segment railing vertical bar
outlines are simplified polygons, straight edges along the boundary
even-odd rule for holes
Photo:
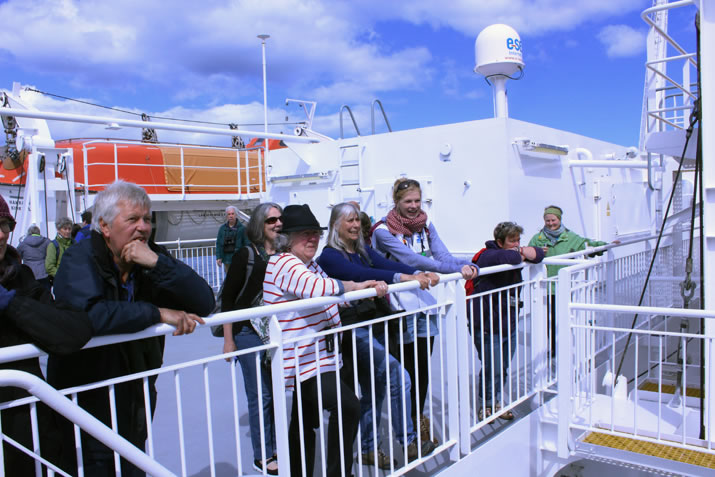
[[[33,401],[30,405],[30,420],[33,451],[38,455],[42,454],[41,453],[39,435],[38,421],[37,410],[37,403]],[[39,460],[35,459],[34,463],[35,469],[35,476],[42,476],[42,466]],[[2,447],[2,443],[0,443],[0,447]]]
[[[213,433],[213,429],[211,405],[210,386],[210,380],[208,368],[208,364],[204,363],[202,366],[204,389],[204,395],[206,403],[207,432],[208,436],[209,458],[210,473],[211,477],[215,477],[215,455]]]
[[[241,438],[239,418],[240,416],[240,411],[238,401],[238,383],[236,377],[237,369],[237,361],[236,357],[231,357],[229,364],[229,371],[231,380],[232,394],[233,419],[235,440],[236,461],[237,463],[238,475],[243,475],[243,466],[241,456]]]
[[[177,410],[177,416],[179,436],[180,459],[182,476],[187,477],[186,450],[186,446],[184,428],[182,402],[181,395],[180,370],[176,370],[173,372],[174,376],[174,383],[175,395]]]
[[[118,427],[116,409],[116,404],[115,385],[110,385],[108,390],[109,394],[110,407],[111,429],[116,433],[118,433]],[[117,475],[121,475],[121,463],[120,456],[116,451],[113,453],[114,457],[115,468]]]
[[[154,459],[154,442],[153,438],[152,415],[151,405],[148,381],[147,377],[142,378],[142,384],[144,397],[145,415],[146,424],[147,428],[147,445],[148,455]]]

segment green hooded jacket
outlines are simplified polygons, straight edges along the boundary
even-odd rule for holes
[[[533,236],[528,245],[535,247],[549,247],[544,257],[549,257],[585,250],[587,246],[594,247],[606,245],[607,242],[594,240],[582,237],[567,229],[559,237],[555,245],[551,245],[549,238],[544,234],[543,230]],[[556,265],[547,265],[547,276],[552,277],[558,275],[558,270],[565,266]],[[601,251],[598,255],[602,254]]]

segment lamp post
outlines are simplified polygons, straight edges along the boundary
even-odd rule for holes
[[[258,34],[257,38],[261,39],[262,45],[262,57],[263,79],[264,110],[264,132],[268,133],[267,124],[267,90],[266,67],[266,39],[270,38],[270,35],[266,34]],[[268,138],[264,138],[265,154],[264,152],[265,157],[264,164],[267,163],[268,156],[269,152],[269,148],[268,146],[269,142]]]

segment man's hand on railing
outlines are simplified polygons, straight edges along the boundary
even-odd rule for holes
[[[200,317],[192,313],[187,313],[183,311],[165,308],[159,308],[161,317],[160,321],[173,326],[177,328],[173,333],[174,336],[193,333],[197,323],[205,324],[204,320]]]

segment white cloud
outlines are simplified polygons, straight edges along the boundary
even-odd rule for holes
[[[640,31],[626,25],[609,25],[600,30],[597,36],[599,40],[606,48],[607,57],[615,58],[635,56],[643,52],[645,48],[646,34],[644,31]]]
[[[341,103],[355,105],[355,112],[376,97],[390,96],[397,102],[408,100],[397,92],[441,87],[441,94],[472,97],[488,94],[488,90],[474,89],[470,63],[465,70],[460,65],[444,70],[445,61],[455,61],[434,54],[432,46],[418,36],[391,35],[391,26],[428,25],[435,29],[449,29],[463,34],[471,42],[486,25],[498,22],[510,24],[522,35],[532,36],[575,29],[584,23],[599,21],[649,6],[642,0],[497,0],[482,3],[473,0],[389,2],[378,0],[206,0],[198,7],[195,1],[148,2],[141,0],[32,0],[8,0],[0,4],[0,18],[8,19],[0,31],[0,67],[21,81],[30,74],[35,82],[63,86],[57,90],[40,84],[39,88],[74,96],[76,91],[95,102],[125,106],[136,102],[116,95],[157,96],[152,114],[185,116],[231,122],[262,122],[261,46],[256,34],[270,33],[267,45],[269,105],[287,96],[320,101],[321,112],[336,111]],[[316,117],[316,129],[324,125],[332,135],[337,135],[337,114]],[[77,104],[54,101],[46,104],[48,110],[76,110]],[[88,128],[67,135],[86,136],[93,132],[104,136],[112,132]],[[274,107],[269,114],[273,121],[283,120],[286,110]],[[606,43],[610,54],[620,54],[620,45]],[[177,104],[190,104],[188,109],[171,108]],[[526,45],[525,55],[533,55]]]

